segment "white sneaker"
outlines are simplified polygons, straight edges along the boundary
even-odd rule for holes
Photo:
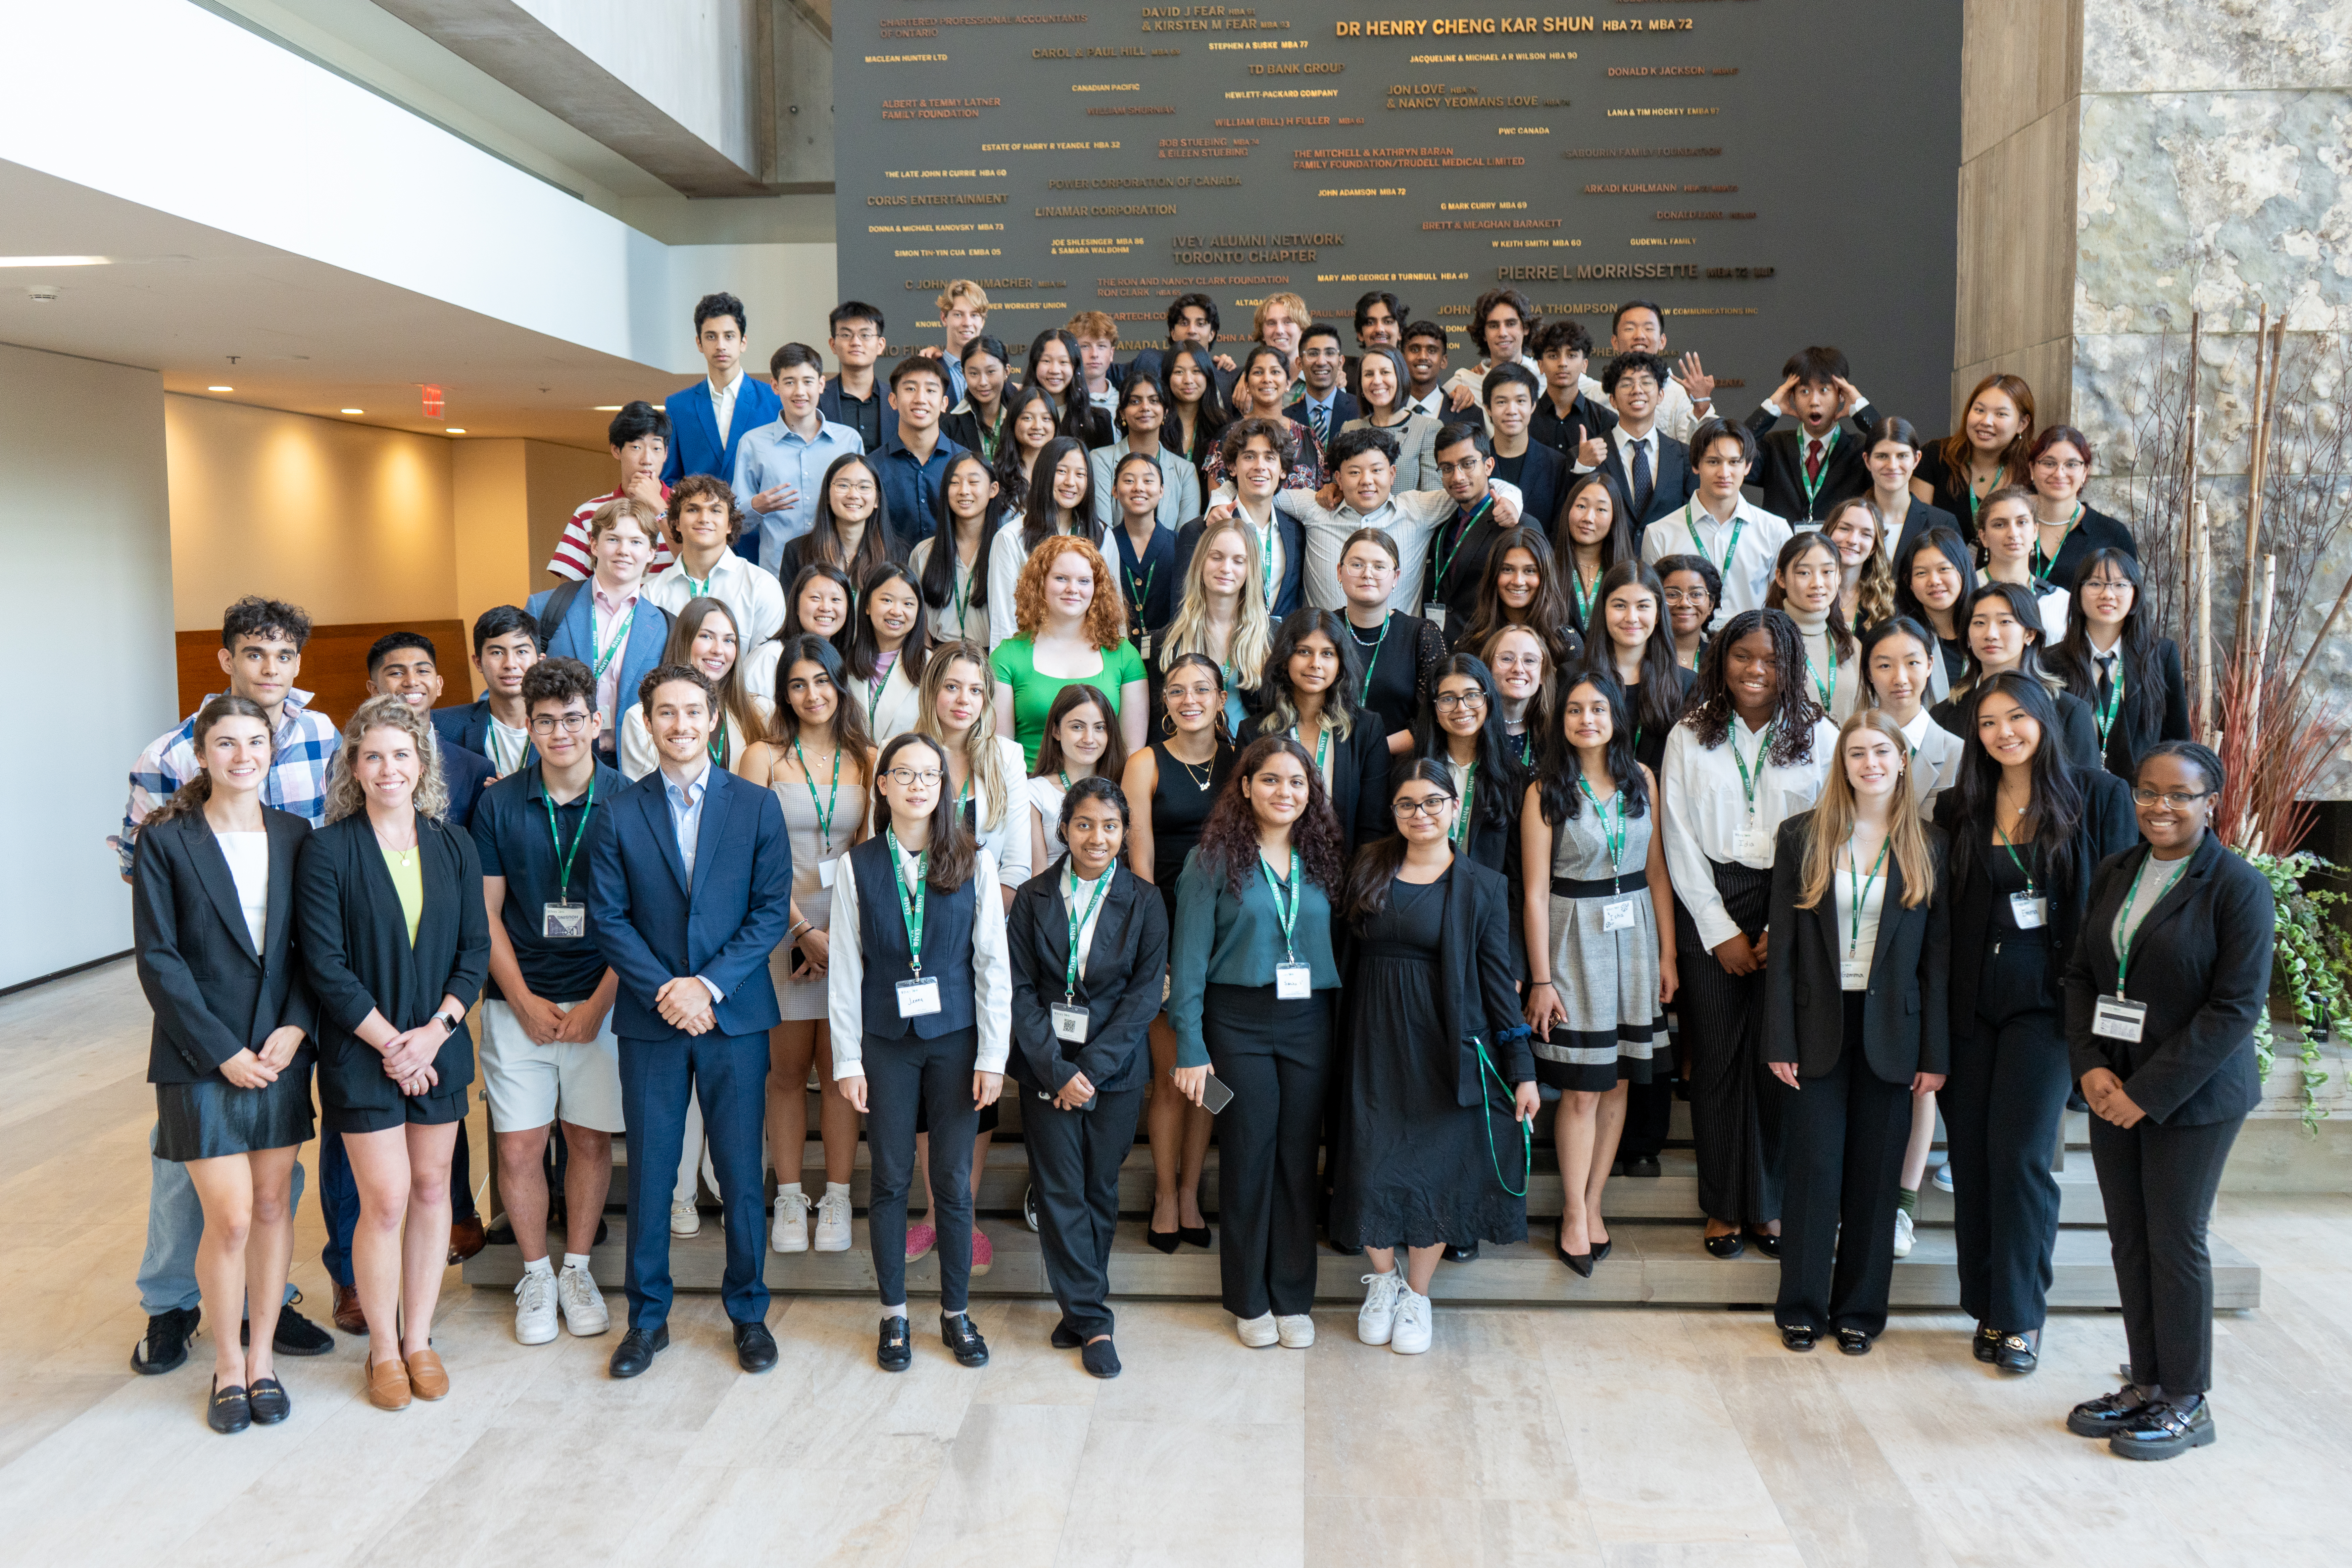
[[[1305,1349],[1315,1343],[1315,1327],[1311,1316],[1304,1314],[1280,1316],[1276,1320],[1277,1333],[1280,1344],[1286,1348]]]
[[[804,1253],[809,1248],[808,1202],[803,1193],[780,1191],[776,1198],[772,1237],[772,1249],[780,1254]]]
[[[1906,1258],[1914,1248],[1915,1230],[1913,1217],[1909,1212],[1899,1210],[1895,1218],[1893,1248],[1893,1256],[1897,1258]]]
[[[696,1204],[690,1201],[674,1201],[670,1213],[670,1232],[675,1237],[693,1237],[698,1235],[702,1224]]]
[[[1235,1326],[1237,1334],[1243,1344],[1249,1348],[1266,1348],[1276,1344],[1279,1331],[1273,1313],[1269,1312],[1248,1320],[1235,1319]]]
[[[556,1294],[566,1328],[575,1337],[593,1337],[608,1331],[609,1312],[603,1294],[587,1268],[568,1265],[558,1276]]]
[[[1361,1278],[1369,1289],[1359,1314],[1358,1331],[1360,1342],[1367,1345],[1376,1346],[1390,1344],[1402,1281],[1401,1273],[1393,1269],[1388,1272],[1370,1274]]]
[[[851,1204],[846,1192],[839,1194],[828,1194],[818,1201],[814,1248],[819,1252],[845,1252],[851,1247]]]
[[[558,1309],[556,1285],[553,1273],[527,1269],[513,1291],[516,1299],[515,1334],[519,1342],[525,1345],[544,1344],[556,1339]]]
[[[1399,1295],[1390,1348],[1398,1354],[1417,1354],[1425,1352],[1431,1348],[1433,1334],[1431,1298],[1405,1287]]]

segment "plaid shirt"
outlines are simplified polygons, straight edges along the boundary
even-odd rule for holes
[[[282,705],[281,722],[274,737],[275,756],[260,794],[263,803],[304,817],[315,826],[322,816],[329,766],[340,744],[341,731],[328,718],[307,708],[312,694],[296,689]],[[195,717],[192,716],[151,744],[133,763],[121,835],[110,840],[117,851],[123,876],[131,875],[139,824],[199,771],[194,739]]]

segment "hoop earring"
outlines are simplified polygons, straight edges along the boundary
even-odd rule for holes
[[[1171,738],[1176,732],[1176,728],[1173,723],[1172,715],[1163,711],[1160,726],[1166,735]]]

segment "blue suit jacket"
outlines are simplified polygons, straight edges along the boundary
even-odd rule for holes
[[[780,399],[771,384],[746,372],[738,387],[729,434],[723,444],[720,440],[707,377],[670,395],[664,405],[672,425],[672,436],[662,474],[663,484],[672,486],[688,474],[712,474],[726,481],[733,473],[737,448],[743,435],[776,420],[782,414]]]
[[[485,756],[451,742],[442,735],[439,750],[449,797],[447,819],[454,826],[469,827],[472,812],[483,790],[492,780],[492,764]]]
[[[1335,437],[1348,422],[1363,416],[1358,401],[1343,384],[1334,389],[1329,434]],[[1303,428],[1311,428],[1303,395],[1285,408],[1284,413]]]
[[[612,1026],[621,1038],[659,1041],[677,1037],[654,1005],[659,988],[676,976],[704,975],[725,994],[715,1008],[718,1030],[730,1037],[761,1033],[782,1020],[767,962],[789,928],[793,876],[790,840],[775,794],[713,767],[702,804],[692,885],[689,889],[659,769],[627,787],[599,817],[591,849],[591,926],[601,953],[620,977]]]
[[[487,758],[490,709],[488,698],[432,710],[430,716],[434,728],[445,742]]]
[[[670,616],[641,595],[622,658],[617,705],[624,709],[637,702],[637,689],[644,677],[660,665],[669,635]],[[593,580],[577,591],[562,625],[544,630],[546,655],[572,658],[594,668]],[[534,617],[541,616],[554,588],[530,595],[526,607]],[[607,734],[616,741],[621,712],[611,715]]]

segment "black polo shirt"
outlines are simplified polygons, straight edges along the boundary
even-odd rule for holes
[[[501,918],[525,983],[541,999],[559,1002],[583,1001],[595,991],[606,969],[590,924],[581,939],[550,939],[544,935],[544,905],[563,899],[585,906],[589,903],[589,836],[595,814],[610,809],[626,785],[617,770],[599,763],[591,790],[554,809],[555,826],[551,829],[541,765],[536,762],[483,790],[470,821],[484,876],[506,879]],[[575,845],[567,892],[556,838],[559,832],[566,847]],[[493,976],[486,986],[488,997],[505,1001]]]

